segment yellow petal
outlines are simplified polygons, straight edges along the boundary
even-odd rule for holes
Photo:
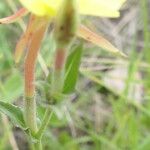
[[[84,15],[105,16],[103,17],[117,17],[119,16],[119,12],[118,11],[123,3],[126,1],[124,0],[77,0],[78,2],[79,8],[79,12]],[[60,3],[61,5],[62,0],[20,0],[21,3],[29,10],[33,13],[37,15],[42,16],[46,15],[55,16],[58,11],[59,7]]]
[[[124,0],[79,0],[79,10],[81,14],[88,15],[98,16],[109,17],[118,17],[119,15],[119,11],[118,11],[123,3],[126,1]]]
[[[41,16],[50,15],[54,16],[52,15],[55,15],[56,12],[54,11],[56,11],[55,8],[51,7],[53,6],[47,5],[46,2],[45,4],[43,0],[20,0],[20,1],[23,5],[25,7],[30,11],[36,15]]]

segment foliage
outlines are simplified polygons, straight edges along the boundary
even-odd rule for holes
[[[83,48],[81,45],[74,48],[74,44],[73,46],[68,59],[66,67],[65,84],[70,83],[69,86],[64,86],[64,93],[71,93],[74,89],[75,93],[64,99],[64,101],[56,105],[53,109],[54,114],[52,115],[49,123],[49,127],[46,131],[42,141],[43,141],[45,149],[60,150],[70,149],[73,150],[92,150],[103,150],[107,149],[112,150],[149,150],[150,142],[150,115],[149,88],[150,90],[149,81],[149,46],[148,42],[150,41],[148,27],[149,23],[148,20],[147,1],[143,0],[140,5],[141,7],[141,19],[143,24],[144,40],[144,49],[139,53],[137,50],[137,42],[136,37],[139,36],[135,34],[135,39],[132,39],[132,47],[130,47],[129,58],[121,61],[124,63],[118,62],[114,62],[120,58],[112,57],[106,57],[105,53],[101,52],[100,48],[87,46],[85,43]],[[9,28],[4,26],[0,26],[0,73],[0,110],[8,115],[9,117],[14,118],[14,122],[26,129],[23,117],[21,109],[13,105],[5,103],[7,102],[22,106],[23,86],[22,76],[23,74],[21,65],[19,71],[14,67],[13,52],[14,46],[21,32],[21,28],[24,24],[20,22],[20,28],[15,28],[19,26],[17,22],[13,25],[9,25]],[[109,74],[109,65],[116,69],[118,65],[127,70],[126,78],[123,82],[125,86],[122,92],[118,90],[113,89],[109,83],[109,85],[105,83],[104,78]],[[51,64],[53,57],[53,51],[49,53],[48,49],[54,44],[52,38],[50,41],[46,39],[43,43],[41,54],[43,56],[47,66],[51,69]],[[142,86],[140,90],[145,90],[141,102],[138,102],[133,96],[129,97],[129,93],[137,93],[140,91],[132,91],[132,85],[139,82]],[[4,126],[1,122],[0,126],[2,135],[0,139],[0,150],[9,149],[7,146],[9,142],[9,137],[5,130]],[[43,118],[46,105],[46,101],[37,102],[38,105],[39,125]],[[0,18],[9,15],[11,12],[6,4],[7,2],[0,3]],[[45,76],[41,67],[38,64],[36,72],[37,82],[43,80]],[[101,71],[95,71],[91,69],[95,64],[99,66],[104,65],[107,70]],[[40,99],[43,93],[37,89],[36,93],[37,99]],[[9,132],[17,134],[17,130],[14,131],[10,121],[9,128],[10,128]],[[90,58],[96,55],[97,60],[92,64]],[[144,78],[137,78],[137,74],[143,74]],[[20,149],[22,150],[24,146],[18,144]],[[28,140],[24,135],[22,139]],[[75,88],[75,84],[78,77],[78,81]],[[80,61],[82,64],[79,70]],[[17,117],[12,117],[15,113]],[[16,142],[21,142],[21,139]],[[83,57],[81,60],[81,53]],[[107,60],[104,62],[103,58]],[[88,61],[84,62],[86,58]]]

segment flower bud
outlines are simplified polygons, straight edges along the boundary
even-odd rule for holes
[[[60,9],[56,18],[56,22],[54,31],[54,35],[56,42],[57,48],[64,48],[68,47],[74,38],[76,34],[78,28],[79,18],[77,4],[76,0],[63,0]]]

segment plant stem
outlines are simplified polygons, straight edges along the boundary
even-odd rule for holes
[[[33,150],[42,150],[42,145],[41,140],[37,141],[39,142],[33,143]]]
[[[24,112],[26,123],[30,129],[31,133],[34,135],[37,131],[36,115],[36,102],[34,97],[30,98],[26,97],[24,102],[25,110]]]
[[[42,121],[42,123],[37,133],[36,132],[36,137],[37,139],[41,139],[44,132],[46,128],[47,127],[52,114],[51,108],[49,107],[48,107],[45,112],[44,117]]]
[[[62,91],[64,79],[64,72],[65,66],[66,56],[67,50],[65,48],[63,49],[58,48],[56,51],[55,60],[54,68],[53,72],[52,81],[51,91],[52,95],[54,95],[58,93],[61,93]]]
[[[25,61],[24,67],[25,81],[25,100],[24,104],[25,110],[24,114],[25,118],[26,124],[29,128],[31,132],[31,133],[34,136],[37,131],[36,113],[36,108],[35,91],[35,83],[34,85],[35,79],[35,70],[36,62],[40,45],[47,27],[47,22],[43,22],[45,21],[44,19],[46,18],[42,18],[36,17],[31,15],[31,19],[33,16],[32,23],[31,22],[29,26],[31,26],[28,28],[32,28],[32,24],[33,26],[36,22],[37,24],[36,31],[32,36],[32,37],[29,42],[30,42],[27,54]],[[34,29],[35,28],[31,29],[34,30]]]

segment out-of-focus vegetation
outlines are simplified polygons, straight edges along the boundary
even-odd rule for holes
[[[150,0],[128,0],[126,4],[121,11],[121,17],[117,19],[95,18],[87,17],[83,18],[83,22],[88,26],[97,32],[101,32],[107,37],[128,55],[128,59],[123,59],[117,58],[88,43],[85,44],[79,78],[76,91],[72,96],[68,98],[56,107],[49,124],[49,128],[46,132],[46,134],[43,139],[45,149],[58,150],[144,150],[150,150],[150,43],[150,22],[149,14]],[[14,49],[17,41],[22,31],[23,31],[26,18],[24,20],[20,20],[16,23],[9,25],[0,25],[0,100],[16,104],[22,107],[23,89],[23,69],[22,65],[16,66],[14,62]],[[19,128],[15,127],[9,122],[9,118],[1,114],[0,135],[0,150],[7,150],[11,149],[16,150],[24,150],[28,149],[27,140],[26,136]],[[53,42],[50,35],[48,34],[43,42],[40,53],[47,65],[47,66],[51,67],[53,48]],[[0,2],[0,18],[10,15],[18,7],[14,1],[8,0]],[[44,78],[44,74],[39,63],[38,63],[36,72],[37,84]],[[42,118],[44,112],[43,108],[39,108],[38,113]],[[39,99],[43,96],[37,91],[37,99]],[[46,104],[38,102],[38,106]]]

